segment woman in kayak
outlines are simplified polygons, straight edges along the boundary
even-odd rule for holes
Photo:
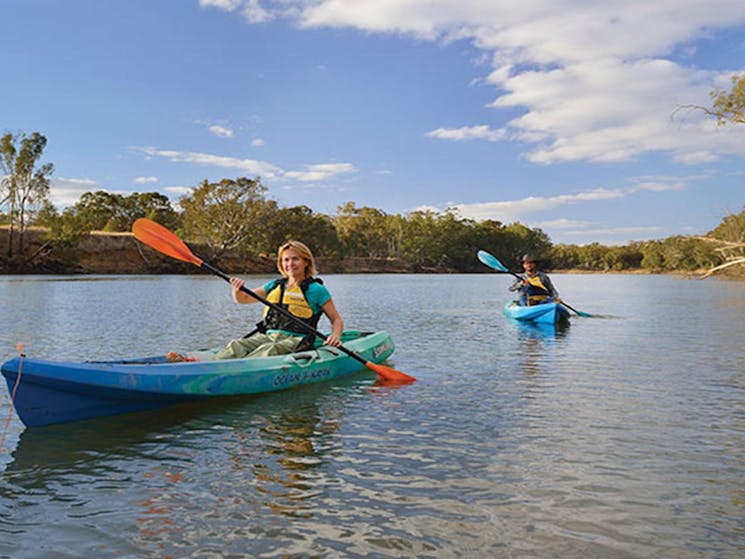
[[[520,304],[523,306],[530,306],[550,302],[562,303],[557,290],[556,290],[547,274],[538,270],[539,262],[535,257],[529,254],[525,254],[522,259],[522,263],[525,273],[509,287],[509,291],[518,291],[520,294]]]
[[[315,278],[316,269],[313,254],[307,246],[299,241],[292,240],[280,245],[277,254],[277,268],[283,277],[268,282],[251,291],[291,314],[293,319],[273,307],[266,306],[263,319],[252,332],[241,338],[232,340],[224,347],[215,352],[197,352],[185,355],[169,352],[166,357],[170,361],[212,359],[229,359],[253,356],[268,356],[285,354],[314,347],[314,331],[322,314],[331,322],[331,333],[325,340],[325,344],[337,347],[341,345],[344,322],[336,308],[330,293],[319,278]],[[233,300],[239,304],[252,304],[260,301],[240,289],[245,285],[245,281],[235,276],[230,279]]]

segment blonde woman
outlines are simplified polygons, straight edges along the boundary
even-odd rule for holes
[[[284,309],[292,315],[294,320],[272,307],[266,306],[263,319],[254,331],[242,338],[233,340],[221,349],[208,355],[203,352],[195,352],[186,356],[170,352],[167,359],[174,361],[204,359],[230,359],[243,357],[281,355],[312,347],[315,336],[302,323],[316,329],[321,315],[325,315],[331,323],[331,332],[324,342],[335,347],[340,346],[344,322],[336,308],[330,293],[319,278],[314,277],[316,270],[313,254],[307,246],[300,241],[292,240],[280,245],[277,254],[277,268],[283,277],[268,282],[252,290],[257,295]],[[240,289],[245,285],[244,280],[233,276],[230,280],[233,300],[239,304],[251,304],[259,301]]]

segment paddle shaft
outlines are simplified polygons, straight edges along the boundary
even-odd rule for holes
[[[244,286],[239,289],[245,293],[262,303],[296,322],[301,325],[310,332],[324,340],[328,337],[324,334],[310,325],[304,322],[282,307],[271,302],[252,291]],[[218,269],[203,261],[202,260],[200,267],[205,269],[228,282],[230,282],[230,277]],[[342,345],[335,347],[363,364],[367,365],[369,362],[356,353],[348,349]]]

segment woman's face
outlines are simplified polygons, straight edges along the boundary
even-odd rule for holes
[[[306,260],[301,256],[292,248],[287,248],[282,253],[281,261],[283,270],[288,277],[299,278],[304,278],[306,269],[308,264]]]

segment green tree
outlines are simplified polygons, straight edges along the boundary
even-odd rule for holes
[[[641,266],[645,269],[652,271],[662,271],[665,266],[665,260],[663,244],[660,240],[654,240],[641,243],[640,249],[643,256],[641,262]]]
[[[340,240],[344,246],[347,256],[362,256],[370,258],[383,257],[388,256],[387,219],[386,213],[378,209],[367,207],[356,207],[354,202],[348,202],[337,208],[337,214],[333,217],[333,222]]]
[[[47,143],[47,139],[37,131],[28,136],[21,132],[16,135],[7,133],[0,138],[0,170],[4,174],[0,183],[0,208],[6,208],[10,228],[7,255],[10,259],[16,254],[23,259],[25,248],[25,236],[27,225],[33,217],[35,211],[42,206],[48,198],[49,188],[49,177],[53,172],[53,165],[48,163],[37,166]],[[16,229],[18,233],[18,240],[16,245],[15,238]]]
[[[235,179],[223,179],[217,183],[205,180],[188,195],[181,198],[179,203],[183,210],[182,225],[185,236],[191,240],[205,244],[212,251],[212,258],[220,258],[226,251],[235,249],[245,254],[267,253],[271,242],[271,225],[278,208],[275,201],[265,199],[266,188],[261,184],[260,179],[250,179],[242,177]]]
[[[433,258],[430,264],[443,269],[470,270],[476,268],[476,261],[474,256],[478,248],[476,244],[476,221],[460,217],[457,211],[450,208],[438,215],[434,222],[434,229],[430,232],[431,236],[430,241]]]
[[[506,245],[508,252],[501,253],[506,260],[505,264],[509,266],[511,262],[519,262],[522,256],[527,253],[532,254],[543,261],[546,267],[550,267],[553,264],[549,261],[552,247],[552,244],[549,237],[539,228],[530,228],[518,222],[515,222],[505,227],[505,233],[507,234]]]
[[[719,240],[737,243],[745,243],[745,208],[738,214],[732,214],[725,216],[720,224],[707,235]]]
[[[323,214],[316,214],[310,207],[302,205],[293,207],[278,209],[272,219],[270,230],[269,244],[264,251],[268,253],[273,253],[279,245],[290,239],[300,240],[308,245],[316,256],[337,257],[342,254],[342,246],[331,218]]]
[[[71,207],[66,209],[60,214],[50,202],[37,215],[35,223],[46,228],[46,232],[43,236],[44,243],[37,252],[42,253],[53,254],[56,259],[67,265],[73,264],[77,257],[77,249],[81,240],[90,233],[90,230]]]
[[[716,88],[709,93],[712,102],[710,106],[706,106],[690,104],[677,106],[675,113],[681,109],[701,111],[710,117],[716,119],[718,125],[733,124],[745,124],[745,74],[741,75],[734,74],[731,78],[732,88],[728,90]]]
[[[102,231],[109,230],[109,224],[114,223],[118,215],[121,213],[124,202],[123,196],[117,194],[113,194],[103,190],[99,190],[94,192],[87,192],[81,195],[78,201],[73,207],[73,212],[79,222],[80,226],[90,231]]]
[[[137,218],[145,217],[154,220],[169,228],[177,228],[180,223],[179,217],[173,208],[168,197],[157,192],[143,193],[135,192],[127,196],[99,190],[94,192],[88,192],[83,194],[73,208],[74,213],[81,227],[89,230],[113,232],[123,232],[131,230],[132,225]]]
[[[181,220],[180,216],[174,209],[169,198],[162,194],[155,192],[139,193],[135,192],[126,198],[126,204],[128,211],[127,220],[122,224],[123,228],[119,231],[130,231],[133,223],[137,218],[144,217],[156,221],[170,229],[178,229],[181,225]]]
[[[404,260],[417,267],[432,267],[439,261],[439,252],[433,241],[433,235],[438,217],[437,213],[429,210],[411,212],[406,218],[406,233],[401,244],[402,256]]]
[[[745,74],[739,76],[734,74],[731,79],[732,85],[731,90],[715,90],[710,93],[712,100],[712,107],[704,109],[707,114],[716,118],[719,125],[730,123],[736,123],[745,124]]]

